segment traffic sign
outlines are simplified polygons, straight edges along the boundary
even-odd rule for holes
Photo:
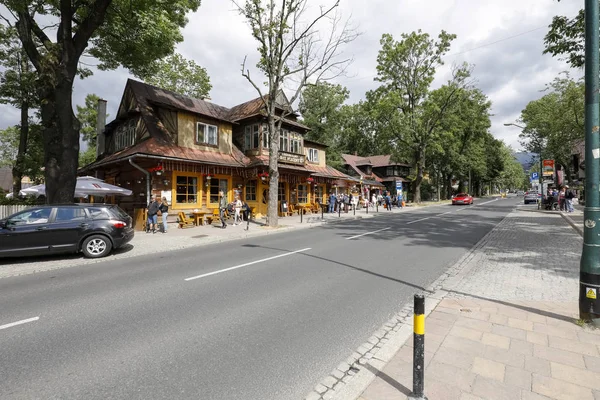
[[[538,180],[539,178],[538,173],[536,172],[532,172],[531,176],[531,180]]]

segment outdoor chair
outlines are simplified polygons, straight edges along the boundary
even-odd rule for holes
[[[219,209],[213,209],[213,211],[212,215],[207,215],[207,221],[209,225],[211,225],[216,221],[220,221]]]
[[[178,227],[181,228],[192,227],[196,224],[194,224],[194,220],[191,218],[186,216],[184,212],[179,212],[178,215]]]

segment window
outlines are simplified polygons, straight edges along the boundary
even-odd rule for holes
[[[298,203],[306,203],[308,202],[307,189],[307,185],[298,185]]]
[[[246,201],[255,201],[257,200],[256,195],[257,186],[257,182],[256,180],[252,180],[247,183],[246,188]]]
[[[55,222],[76,221],[81,221],[85,220],[86,216],[84,208],[63,207],[59,207],[55,218]]]
[[[283,131],[280,134],[280,140],[279,149],[280,151],[289,152],[289,131],[285,130],[281,130]]]
[[[247,126],[245,127],[244,142],[244,149],[247,150],[255,149],[259,147],[259,127],[258,123],[253,125]]]
[[[285,201],[287,200],[286,195],[286,183],[284,182],[279,182],[278,185],[278,201]]]
[[[315,202],[319,202],[319,203],[323,201],[323,186],[321,185],[316,185],[315,188]]]
[[[198,122],[197,125],[197,129],[196,142],[202,144],[217,146],[218,144],[218,128],[214,125],[210,125]]]
[[[176,196],[175,198],[177,203],[186,204],[196,204],[198,201],[198,178],[193,176],[176,176]]]
[[[111,217],[106,208],[92,207],[91,207],[87,209],[92,219],[98,220],[105,219],[111,219]]]
[[[319,162],[318,151],[319,150],[310,148],[309,150],[308,148],[308,161],[310,162],[317,163]]]
[[[302,153],[302,148],[301,144],[302,136],[296,133],[292,132],[290,134],[290,147],[289,151],[293,153],[300,154]]]
[[[210,203],[219,204],[219,192],[222,191],[224,192],[225,196],[227,196],[228,190],[228,179],[220,179],[212,178],[210,184],[210,188],[209,201]]]
[[[115,152],[135,144],[135,135],[137,122],[136,120],[132,120],[122,124],[115,130],[114,140]]]
[[[18,214],[7,220],[7,225],[13,226],[34,224],[38,224],[47,223],[49,219],[52,208],[37,209],[33,208],[22,212]]]

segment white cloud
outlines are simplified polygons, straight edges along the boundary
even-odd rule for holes
[[[350,102],[356,102],[364,97],[365,92],[378,86],[373,80],[381,35],[388,32],[398,39],[401,34],[421,29],[435,37],[442,29],[458,35],[446,60],[446,67],[440,69],[434,85],[444,84],[449,76],[449,68],[452,63],[468,62],[475,65],[474,76],[479,86],[489,97],[493,104],[492,133],[514,147],[518,147],[518,129],[505,127],[502,123],[514,121],[528,102],[541,97],[543,87],[568,66],[549,55],[543,55],[543,38],[554,15],[575,16],[582,4],[573,2],[540,0],[431,0],[427,1],[417,0],[343,0],[340,7],[343,14],[351,17],[363,34],[345,50],[356,59],[348,70],[348,77],[338,79],[338,83],[347,86],[351,92]],[[256,72],[257,47],[244,20],[236,11],[232,2],[223,0],[203,0],[198,12],[189,16],[190,23],[184,30],[184,42],[178,46],[178,51],[207,69],[213,85],[211,96],[215,103],[231,106],[256,97],[256,92],[240,74],[241,64],[247,54],[250,68]],[[98,72],[92,77],[75,83],[74,104],[82,104],[87,93],[95,93],[109,101],[109,113],[114,117],[128,74],[123,70],[108,72]],[[17,123],[19,114],[6,106],[0,106],[0,128]],[[309,0],[310,7],[315,7],[323,3],[330,4],[332,0]],[[581,73],[576,71],[574,77]]]

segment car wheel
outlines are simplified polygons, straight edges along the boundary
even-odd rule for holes
[[[90,258],[98,258],[106,256],[109,254],[112,248],[112,244],[110,240],[105,236],[101,235],[92,235],[84,240],[82,247],[82,251],[85,257]]]

